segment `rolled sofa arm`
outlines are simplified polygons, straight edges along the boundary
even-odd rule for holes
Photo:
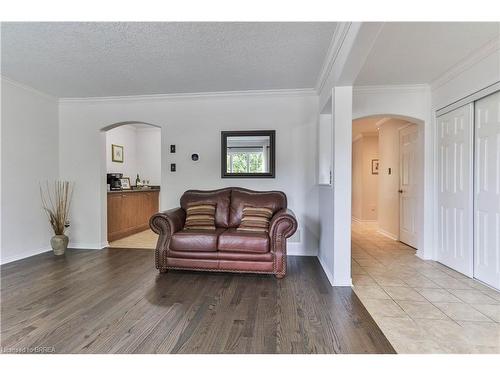
[[[274,272],[277,278],[283,278],[286,273],[286,239],[293,235],[297,229],[298,224],[293,211],[289,209],[282,209],[274,214],[271,220],[269,233],[271,242],[271,250],[274,254]]]
[[[165,267],[166,254],[172,234],[181,230],[184,226],[186,214],[182,208],[178,207],[173,209],[158,213],[152,216],[149,221],[150,228],[159,235],[158,241],[156,246],[155,257],[156,268],[162,271]]]
[[[270,222],[270,236],[272,239],[279,235],[285,238],[289,238],[294,234],[297,229],[297,221],[295,216],[292,210],[288,209],[282,209],[275,213],[272,218]]]

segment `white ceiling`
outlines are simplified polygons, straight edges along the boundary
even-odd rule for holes
[[[128,95],[208,92],[250,90],[311,88],[315,85],[335,29],[335,23],[145,23],[2,23],[1,38],[1,61],[2,75],[57,97],[82,97]]]
[[[432,23],[410,23],[394,22],[385,24],[376,40],[364,66],[356,80],[356,85],[378,85],[430,83],[476,50],[492,40],[500,37],[500,23],[463,22],[459,23],[446,22]]]

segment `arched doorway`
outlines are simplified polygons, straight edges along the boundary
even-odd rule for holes
[[[404,242],[417,250],[420,246],[423,234],[423,214],[422,210],[423,202],[424,151],[423,134],[424,129],[422,120],[406,116],[387,114],[367,116],[353,120],[352,171],[352,212],[353,222],[370,224],[380,233],[394,240]]]
[[[156,244],[157,236],[149,229],[148,222],[150,216],[159,210],[159,198],[162,181],[162,128],[156,124],[140,121],[124,121],[107,125],[100,129],[101,137],[101,214],[102,224],[101,228],[104,247],[133,248],[153,249]]]
[[[424,121],[413,117],[390,114],[377,114],[353,119],[352,139],[352,214],[353,220],[351,230],[352,255],[351,265],[353,285],[359,289],[369,285],[370,292],[378,293],[377,297],[370,294],[365,298],[388,298],[388,294],[402,292],[406,286],[405,282],[418,283],[414,275],[413,267],[421,266],[421,262],[415,255],[422,252],[424,240],[424,158]],[[367,211],[373,216],[364,217]],[[375,206],[375,212],[369,212]]]

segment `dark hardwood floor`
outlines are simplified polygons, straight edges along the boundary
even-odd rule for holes
[[[350,287],[331,288],[316,258],[312,257],[288,257],[289,272],[285,279],[278,280],[271,276],[186,272],[172,272],[160,276],[154,268],[153,252],[148,250],[108,249],[103,251],[85,250],[69,250],[65,256],[56,258],[50,252],[1,266],[1,345],[3,351],[43,346],[54,348],[55,353],[395,353],[392,347]]]

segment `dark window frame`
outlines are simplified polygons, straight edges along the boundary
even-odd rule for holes
[[[221,178],[275,178],[275,163],[276,165],[275,157],[276,153],[275,146],[275,140],[276,134],[275,130],[254,130],[250,131],[221,131]],[[269,172],[261,173],[233,173],[227,172],[227,137],[240,137],[242,136],[269,136]]]

